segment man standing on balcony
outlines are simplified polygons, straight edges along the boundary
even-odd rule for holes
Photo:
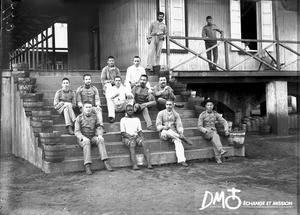
[[[70,80],[67,78],[63,78],[61,83],[62,89],[58,90],[55,94],[54,101],[54,109],[60,114],[64,114],[65,124],[68,130],[69,134],[74,135],[73,126],[76,119],[76,117],[73,109],[76,105],[75,92],[70,89]]]
[[[130,104],[133,105],[134,100],[131,91],[127,89],[129,88],[124,87],[122,83],[122,78],[119,76],[115,76],[114,81],[115,85],[113,87],[109,88],[106,95],[108,112],[109,121],[110,123],[114,123],[115,119],[115,112],[118,112],[125,111],[126,105]]]
[[[83,152],[85,169],[87,175],[93,174],[90,167],[92,162],[91,153],[91,144],[97,144],[100,156],[105,168],[109,171],[113,171],[113,170],[107,161],[108,159],[106,148],[104,143],[103,134],[98,117],[93,113],[93,107],[91,101],[85,101],[83,104],[83,109],[82,113],[76,118],[75,125],[75,134],[78,140],[79,145],[83,148]]]
[[[108,58],[107,65],[102,69],[101,76],[101,80],[103,91],[104,96],[107,90],[107,89],[115,85],[114,80],[115,77],[117,76],[121,76],[121,74],[119,70],[115,65],[115,61],[113,56],[109,56]]]
[[[154,70],[153,68],[154,66],[160,68],[160,58],[163,42],[167,32],[167,28],[165,24],[161,22],[164,20],[164,14],[163,12],[159,12],[157,16],[157,21],[151,23],[147,37],[147,41],[149,45],[149,50],[146,70],[150,71]]]
[[[216,39],[216,34],[217,30],[221,35],[221,38],[224,38],[224,32],[214,24],[211,22],[213,21],[211,16],[208,16],[206,17],[207,25],[204,26],[202,30],[202,36],[203,38]],[[216,45],[216,47],[209,51],[207,51],[207,59],[211,61],[212,61],[212,57],[211,55],[213,51],[213,61],[216,65],[217,64],[218,58],[218,48]],[[205,48],[208,49],[213,46],[217,44],[217,40],[205,40]],[[210,63],[209,64],[209,69],[212,70],[217,70],[216,66]]]
[[[192,141],[187,138],[183,135],[184,130],[180,116],[174,109],[174,104],[172,100],[167,100],[166,103],[166,109],[159,112],[156,119],[156,126],[158,131],[160,131],[160,138],[163,140],[168,140],[175,144],[176,158],[177,156],[178,163],[185,167],[189,165],[185,162],[186,160],[184,153],[184,148],[182,144],[182,141],[190,145],[193,145]]]
[[[91,102],[93,107],[93,113],[95,113],[98,118],[100,125],[102,128],[104,133],[103,119],[102,114],[102,108],[99,106],[101,105],[100,101],[99,92],[97,88],[91,84],[91,75],[87,74],[86,73],[83,77],[84,85],[80,86],[77,90],[76,93],[77,105],[80,109],[82,113],[83,104],[87,101]]]

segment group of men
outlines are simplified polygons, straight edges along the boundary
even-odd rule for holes
[[[101,74],[103,87],[107,101],[108,113],[110,123],[114,123],[115,119],[115,112],[125,111],[125,115],[120,121],[120,129],[122,137],[122,142],[129,150],[132,163],[132,168],[135,170],[139,169],[135,153],[135,147],[139,146],[143,147],[143,152],[148,164],[148,168],[152,169],[149,150],[149,144],[143,136],[140,118],[134,117],[134,112],[142,112],[144,118],[148,129],[153,131],[158,130],[162,140],[172,142],[175,146],[176,156],[179,164],[185,167],[188,166],[185,159],[183,143],[192,144],[194,143],[183,135],[184,131],[180,116],[174,108],[174,102],[175,96],[172,89],[166,85],[166,77],[160,77],[158,85],[154,87],[152,92],[147,86],[148,80],[148,76],[143,73],[140,77],[139,82],[124,81],[130,85],[124,86],[122,83],[122,78],[117,73],[108,75],[104,79],[105,67]],[[75,92],[70,89],[70,82],[68,78],[64,78],[61,83],[62,88],[56,92],[54,100],[54,107],[59,113],[64,115],[65,121],[69,134],[75,134],[79,144],[83,149],[84,163],[86,174],[92,174],[91,167],[91,145],[95,144],[98,146],[100,157],[103,162],[105,168],[109,171],[114,171],[108,162],[108,158],[104,142],[103,133],[105,133],[103,122],[102,111],[98,88],[91,84],[91,76],[86,73],[83,77],[84,85],[80,86]],[[223,124],[227,133],[228,129],[227,122],[218,114],[212,110],[215,101],[208,101],[203,105],[207,107],[207,112],[199,116],[198,129],[203,133],[203,137],[211,141],[214,147],[217,163],[221,162],[220,156],[226,152],[223,148],[214,125],[216,120]],[[148,108],[155,106],[161,111],[157,114],[155,128],[152,124],[149,114]],[[73,110],[75,106],[79,107],[82,113],[76,118],[75,114]],[[117,71],[115,67],[114,69],[108,71]],[[111,58],[107,60],[110,62]]]

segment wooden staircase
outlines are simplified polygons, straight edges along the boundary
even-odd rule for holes
[[[92,82],[98,89],[100,94],[103,113],[104,126],[107,133],[104,136],[106,147],[110,160],[111,167],[122,167],[131,166],[129,151],[121,142],[120,124],[120,120],[124,115],[124,113],[116,113],[116,119],[115,123],[109,123],[106,103],[106,99],[103,95],[100,79],[100,71],[86,72],[77,71],[75,72],[31,72],[31,77],[36,78],[37,88],[37,92],[44,93],[44,110],[52,110],[53,130],[63,132],[62,141],[67,144],[65,161],[57,163],[51,163],[43,160],[42,168],[46,173],[59,172],[67,172],[84,171],[82,148],[77,143],[77,138],[73,135],[69,135],[64,124],[64,119],[62,115],[58,115],[53,108],[53,100],[56,90],[61,88],[61,82],[62,78],[66,77],[70,79],[71,89],[76,90],[79,86],[83,84],[82,78],[83,74],[88,73],[92,75]],[[192,140],[194,144],[192,146],[184,144],[185,151],[185,155],[188,160],[214,157],[213,151],[211,145],[201,137],[197,127],[198,116],[195,115],[195,111],[184,108],[180,109],[175,109],[180,115],[185,129],[184,134]],[[136,116],[141,119],[144,136],[150,144],[150,148],[151,164],[158,165],[168,163],[175,163],[177,160],[175,154],[175,150],[174,145],[160,140],[158,132],[146,130],[146,124],[141,113]],[[235,148],[228,146],[227,138],[221,137],[223,144],[228,152],[226,156],[244,156],[244,148]],[[92,169],[100,169],[104,168],[100,161],[98,151],[96,147],[92,147],[92,156],[93,160]],[[154,109],[149,111],[152,121],[154,126],[158,110]],[[158,80],[157,76],[149,76],[149,80],[152,86],[156,85]],[[122,77],[124,82],[126,72],[122,72]],[[181,102],[180,96],[177,96],[176,102]],[[140,149],[137,149],[137,154],[143,153]]]

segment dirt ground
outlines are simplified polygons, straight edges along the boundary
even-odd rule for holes
[[[37,214],[104,214],[108,215],[119,214],[204,214],[281,214],[297,214],[297,166],[296,145],[298,134],[285,137],[251,135],[246,137],[246,158],[229,158],[222,164],[217,164],[211,160],[190,161],[188,168],[181,167],[176,164],[156,166],[154,170],[142,169],[138,171],[134,171],[129,168],[119,168],[115,172],[97,171],[91,176],[86,176],[82,172],[66,174],[52,174],[48,175],[22,159],[11,157],[1,158],[1,171],[0,208],[1,214],[22,214],[26,215]],[[216,191],[220,194],[224,192],[224,209],[221,200],[209,205],[211,200],[210,192],[214,198]],[[239,189],[235,199],[232,198],[232,192],[226,190],[231,188]],[[229,209],[235,207],[239,205],[238,209]],[[203,210],[198,210],[206,206]],[[238,198],[241,202],[240,206]]]

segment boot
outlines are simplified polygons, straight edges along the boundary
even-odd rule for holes
[[[222,148],[219,152],[221,156],[222,155],[223,155],[227,153],[227,151]]]
[[[92,175],[92,172],[90,168],[90,164],[86,164],[85,167],[86,176],[87,175]]]
[[[67,126],[68,131],[70,135],[74,135],[74,132],[72,126],[68,125],[70,126]]]
[[[184,162],[180,162],[178,163],[184,167],[188,167],[188,164],[187,163],[183,161]]]
[[[132,167],[133,170],[139,170],[139,168],[135,163]]]
[[[105,167],[107,170],[108,171],[114,171],[114,170],[109,164],[107,161],[105,161],[103,162]]]

